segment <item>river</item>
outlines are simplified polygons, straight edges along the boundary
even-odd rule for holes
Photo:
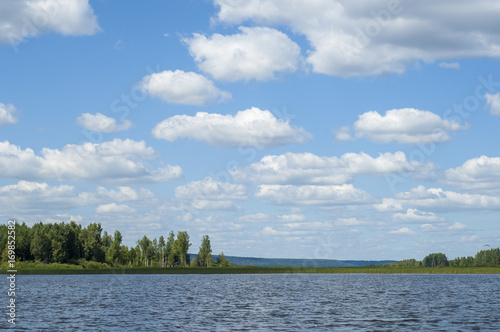
[[[0,297],[6,314],[0,323],[1,329],[12,328],[18,331],[266,331],[272,330],[287,331],[315,330],[320,331],[432,331],[436,330],[457,331],[479,330],[484,331],[500,331],[500,275],[389,275],[367,274],[268,274],[264,275],[60,275],[16,276],[16,327],[7,322],[7,291]]]

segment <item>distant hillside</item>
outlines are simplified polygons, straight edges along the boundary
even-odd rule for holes
[[[271,258],[240,257],[234,256],[225,256],[228,260],[231,263],[238,266],[247,266],[270,267],[275,267],[279,266],[288,267],[361,267],[367,265],[373,265],[391,263],[396,261],[388,260],[379,261],[351,260],[342,261],[340,260],[318,259],[293,259]],[[197,254],[190,254],[192,258],[196,258]],[[216,260],[216,256],[213,256],[214,260]]]

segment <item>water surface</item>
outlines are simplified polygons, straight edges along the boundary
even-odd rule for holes
[[[16,331],[178,331],[244,331],[267,330],[293,331],[302,330],[411,331],[426,331],[435,330],[458,331],[480,330],[500,331],[500,275],[392,275],[358,274],[275,274],[271,275],[61,275],[17,276],[17,318]],[[0,327],[9,327],[5,314]],[[1,302],[7,304],[6,292],[2,292]]]

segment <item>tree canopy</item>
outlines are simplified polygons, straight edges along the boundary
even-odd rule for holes
[[[152,266],[159,267],[198,266],[198,261],[203,262],[199,266],[208,267],[214,264],[211,254],[212,250],[208,234],[203,236],[200,251],[202,259],[196,260],[194,265],[190,263],[191,258],[188,252],[191,246],[190,237],[187,231],[179,231],[176,236],[172,230],[167,239],[163,235],[156,239],[150,239],[145,235],[137,241],[135,246],[129,247],[122,244],[123,236],[119,230],[115,230],[113,235],[104,232],[101,223],[92,223],[85,227],[73,222],[67,223],[37,223],[30,227],[24,223],[20,224],[16,223],[16,245],[15,252],[17,261],[39,261],[45,263],[60,263],[79,264],[82,260],[90,262],[103,263],[113,266]],[[6,262],[8,242],[8,230],[7,225],[0,225],[0,246],[3,250],[1,260]]]

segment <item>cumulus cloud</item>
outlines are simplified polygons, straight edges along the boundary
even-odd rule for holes
[[[155,153],[152,147],[147,147],[144,141],[114,139],[113,141],[108,141],[97,144],[88,142],[81,145],[71,144],[64,146],[62,150],[43,148],[40,156],[36,155],[32,149],[22,149],[6,141],[0,143],[0,173],[3,178],[12,178],[36,180],[70,180],[119,184],[138,183],[151,183],[167,181],[183,177],[182,169],[178,166],[167,165],[156,169],[151,169],[145,160],[154,158]]]
[[[15,184],[0,187],[0,201],[4,209],[4,214],[8,211],[15,213],[21,212],[24,214],[28,213],[52,211],[58,210],[65,211],[72,208],[96,205],[100,204],[105,205],[112,201],[124,202],[129,201],[137,202],[142,201],[149,201],[154,197],[153,193],[146,189],[141,189],[137,191],[129,187],[118,187],[117,190],[112,190],[99,186],[95,192],[80,192],[74,186],[64,185],[52,186],[46,183],[32,182],[23,180]]]
[[[419,62],[432,62],[438,60],[483,57],[498,58],[500,54],[500,38],[497,32],[497,20],[500,14],[500,9],[495,2],[484,0],[477,2],[460,1],[459,5],[453,0],[445,0],[437,2],[417,1],[369,1],[318,0],[313,2],[306,0],[213,0],[219,10],[213,22],[239,24],[249,21],[262,25],[275,26],[288,26],[295,32],[306,36],[312,47],[306,60],[315,72],[344,77],[363,75],[378,75],[386,73],[403,73],[407,67],[412,66]]]
[[[119,214],[135,213],[136,211],[135,209],[127,205],[123,204],[119,205],[115,203],[111,203],[109,204],[99,205],[96,209],[96,213],[99,214],[112,214],[121,213]]]
[[[339,186],[323,186],[307,185],[303,186],[283,185],[262,185],[258,186],[255,196],[259,199],[265,202],[282,205],[315,205],[328,207],[329,206],[347,205],[364,204],[372,200],[371,196],[365,191],[357,189],[352,184],[346,184]]]
[[[351,129],[349,126],[345,126],[338,129],[334,130],[333,131],[333,132],[337,140],[345,141],[349,141],[354,140],[354,139],[351,134]]]
[[[139,84],[139,86],[143,91],[151,96],[158,98],[169,103],[192,105],[202,106],[212,102],[229,100],[232,95],[228,92],[219,90],[212,81],[208,79],[204,76],[193,72],[185,72],[181,70],[170,71],[169,69],[164,71],[145,76]]]
[[[199,210],[224,210],[236,208],[232,201],[242,201],[248,198],[247,190],[245,186],[236,184],[218,182],[210,177],[208,177],[200,181],[194,181],[182,186],[178,186],[175,190],[175,197],[180,200],[189,201],[191,208]]]
[[[404,227],[394,231],[390,231],[389,234],[400,234],[407,235],[414,234],[414,232],[410,229],[406,227]]]
[[[339,157],[320,157],[310,153],[293,153],[289,152],[282,155],[270,155],[263,157],[260,161],[245,167],[237,167],[229,172],[235,182],[247,182],[261,184],[343,184],[352,182],[357,175],[382,176],[393,174],[411,174],[416,178],[432,178],[438,167],[431,163],[422,164],[416,161],[409,161],[403,152],[379,154],[376,158],[364,153],[347,153]]]
[[[407,222],[434,222],[443,221],[443,218],[438,217],[435,213],[429,212],[423,212],[416,209],[407,209],[406,213],[396,213],[392,216],[396,219],[398,219]]]
[[[468,236],[465,236],[461,237],[460,242],[477,242],[479,238],[478,237],[477,235],[472,235]]]
[[[15,112],[16,114],[17,110],[13,105],[9,104],[6,105],[2,103],[0,103],[0,126],[2,125],[13,124],[17,123],[17,119],[15,116]]]
[[[402,208],[405,206],[424,209],[432,211],[451,212],[467,210],[486,211],[500,210],[500,197],[494,196],[475,194],[452,192],[454,191],[446,191],[440,188],[426,188],[423,186],[419,186],[407,192],[397,193],[394,199],[386,199],[383,204]]]
[[[341,226],[362,226],[371,225],[372,223],[367,221],[356,218],[352,217],[354,218],[341,218],[336,221],[335,224]]]
[[[384,116],[375,111],[369,111],[359,116],[353,127],[356,138],[366,138],[374,142],[381,143],[396,142],[406,144],[416,144],[439,143],[451,140],[450,132],[467,129],[469,125],[461,125],[455,121],[446,120],[431,112],[410,108],[396,109],[386,111]],[[344,133],[345,129],[336,135],[337,139],[345,139],[350,138]]]
[[[92,35],[96,33],[100,30],[97,20],[92,8],[87,0],[18,0],[14,1],[2,1],[0,4],[0,34],[0,43],[17,44],[21,43],[24,38],[36,36],[50,32],[55,32],[65,35],[75,36],[82,35]]]
[[[449,226],[448,229],[451,230],[462,230],[466,228],[466,225],[463,224],[458,222],[453,223],[455,224]]]
[[[192,38],[183,39],[187,45],[190,52],[201,71],[210,74],[215,80],[234,81],[243,80],[247,81],[253,79],[261,81],[273,79],[277,73],[294,71],[298,68],[300,57],[300,47],[281,31],[264,27],[239,27],[240,33],[227,36],[215,34],[210,37],[195,33]]]
[[[479,192],[484,193],[496,193],[500,192],[500,157],[488,157],[484,155],[480,157],[467,160],[464,164],[456,168],[446,170],[445,175],[445,183],[452,185],[462,190]]]
[[[500,116],[500,93],[492,94],[486,93],[485,96],[487,104],[489,108],[490,113],[494,115]]]
[[[288,214],[284,215],[272,214],[256,213],[258,214],[246,215],[239,217],[239,221],[247,223],[268,223],[272,222],[277,223],[288,223],[303,222],[307,219],[305,215],[301,214]]]
[[[275,117],[270,111],[253,107],[253,108],[238,112],[236,115],[223,115],[214,113],[198,112],[195,116],[181,115],[177,115],[167,119],[156,125],[152,132],[156,138],[162,139],[172,142],[179,138],[188,138],[200,141],[205,141],[212,146],[221,147],[231,147],[250,146],[258,148],[262,148],[272,146],[278,146],[305,142],[313,136],[302,128],[291,126],[288,121],[284,121]]]
[[[95,114],[85,113],[77,118],[77,124],[84,128],[88,130],[106,133],[121,131],[129,129],[132,125],[132,122],[128,120],[125,120],[120,124],[117,123],[116,119],[111,118],[99,113]]]

